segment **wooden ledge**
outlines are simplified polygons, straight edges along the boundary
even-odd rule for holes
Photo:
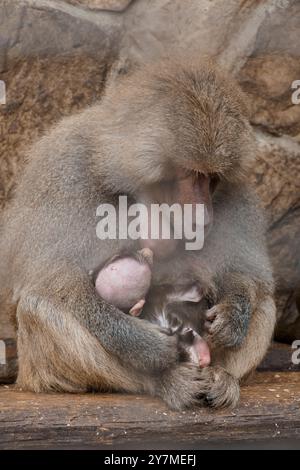
[[[170,411],[160,400],[147,397],[116,394],[88,394],[82,395],[60,394],[42,394],[24,393],[12,385],[0,386],[0,449],[91,448],[128,448],[187,449],[234,445],[260,444],[266,442],[272,447],[280,447],[283,442],[290,443],[292,447],[300,445],[300,374],[296,371],[289,371],[292,350],[288,347],[273,349],[262,367],[262,371],[256,372],[248,385],[243,386],[240,405],[235,411],[214,411],[202,408],[181,412]],[[280,363],[280,371],[274,370],[276,363]]]

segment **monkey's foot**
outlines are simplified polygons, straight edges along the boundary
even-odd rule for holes
[[[219,366],[215,366],[211,367],[208,367],[202,370],[202,378],[201,376],[202,385],[206,390],[203,396],[203,404],[213,408],[234,408],[238,404],[240,393],[240,387],[237,379],[236,379],[223,368]]]
[[[161,379],[159,395],[163,398],[170,408],[178,410],[203,405],[216,408],[227,407],[233,407],[237,405],[239,398],[239,386],[238,381],[221,367],[209,367],[201,369],[195,365],[187,364],[181,364],[165,373]]]
[[[205,321],[204,325],[205,335],[205,339],[214,346],[227,348],[240,346],[246,336],[248,329],[249,319],[248,310],[244,312],[242,308],[239,304],[227,303],[224,302],[216,305],[210,309],[205,314]]]

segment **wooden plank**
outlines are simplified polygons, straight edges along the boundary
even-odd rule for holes
[[[296,351],[291,345],[284,344],[280,343],[273,343],[273,344],[265,358],[257,370],[262,371],[300,371],[300,366],[293,363],[292,358]],[[297,353],[296,359],[300,360],[300,353]]]
[[[281,439],[290,439],[294,441],[300,439],[300,374],[296,372],[275,373],[271,372],[257,372],[249,385],[243,387],[241,402],[236,410],[214,411],[202,408],[181,412],[172,412],[159,400],[146,397],[115,394],[90,394],[82,395],[60,394],[41,394],[25,393],[12,386],[0,386],[0,449],[58,448],[142,448],[195,448],[218,442],[223,444],[244,441],[272,440],[279,443]]]
[[[275,448],[286,442],[300,448],[300,367],[291,364],[292,347],[275,344],[261,367],[261,371],[255,373],[250,382],[242,388],[241,402],[237,409],[217,411],[202,408],[179,412],[170,411],[160,400],[147,397],[117,394],[40,394],[26,393],[12,385],[0,386],[0,449],[65,448],[103,448],[132,449],[137,448],[178,449],[183,448],[190,449],[218,445],[225,446],[242,443],[267,443]],[[290,371],[291,367],[298,371]]]

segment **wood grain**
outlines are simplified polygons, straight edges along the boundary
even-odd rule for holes
[[[41,394],[25,393],[12,385],[0,386],[0,449],[88,448],[147,449],[155,448],[160,449],[200,448],[218,443],[225,446],[234,443],[273,442],[275,447],[287,440],[300,443],[300,369],[298,365],[298,372],[286,372],[288,362],[291,358],[290,348],[276,347],[262,367],[265,372],[256,372],[249,383],[242,388],[242,395],[239,407],[234,410],[214,411],[202,408],[181,412],[170,411],[160,400],[147,397],[117,394],[88,394],[82,395],[60,394]],[[273,367],[279,351],[282,371],[265,371],[266,367]],[[285,350],[285,361],[281,359]]]

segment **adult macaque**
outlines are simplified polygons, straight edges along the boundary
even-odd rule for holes
[[[176,60],[152,64],[109,86],[102,102],[77,115],[63,120],[29,151],[30,158],[13,197],[0,221],[0,315],[6,315],[15,307],[18,330],[19,384],[25,389],[37,391],[58,390],[75,392],[93,390],[118,390],[151,394],[162,397],[171,407],[179,409],[198,403],[204,399],[212,406],[235,405],[239,395],[239,381],[257,366],[268,348],[275,323],[275,308],[273,300],[273,280],[264,240],[264,221],[248,188],[247,163],[253,156],[253,140],[242,95],[236,83],[207,62]],[[145,245],[156,254],[151,278],[154,286],[198,283],[208,306],[206,332],[212,356],[211,366],[202,369],[182,361],[177,335],[168,335],[159,326],[124,313],[99,297],[89,274],[123,249],[139,250],[139,240],[99,240],[96,235],[96,208],[102,203],[117,204],[120,193],[136,202],[199,203],[206,203],[206,235],[204,247],[201,251],[186,251],[184,241],[148,240]]]

